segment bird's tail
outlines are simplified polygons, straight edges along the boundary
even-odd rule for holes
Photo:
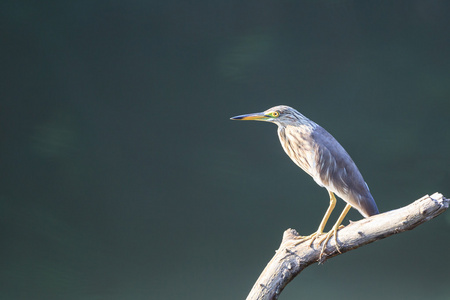
[[[360,208],[358,208],[359,212],[366,218],[380,213],[375,202],[370,192],[368,194],[363,201],[360,201]]]

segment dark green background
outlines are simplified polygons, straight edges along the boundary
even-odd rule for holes
[[[424,195],[438,191],[449,197],[450,97],[450,5],[448,1],[1,1],[0,7],[1,95],[0,126],[1,151],[0,180],[0,299],[244,299],[261,271],[278,247],[284,230],[291,227],[306,235],[315,231],[328,205],[328,193],[289,160],[279,144],[274,124],[229,121],[232,115],[261,111],[278,104],[289,104],[327,129],[342,143],[362,171],[381,212],[404,206]],[[450,217],[449,212],[416,229],[375,243],[333,259],[322,265],[313,265],[287,286],[280,299],[450,299],[449,277]],[[362,217],[354,210],[347,219],[356,220]]]

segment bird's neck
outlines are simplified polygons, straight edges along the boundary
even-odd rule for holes
[[[316,128],[308,124],[304,124],[300,125],[287,125],[278,127],[278,134],[281,143],[290,157],[292,151],[288,151],[287,147],[310,147],[310,143],[311,141],[310,137],[315,129]]]
[[[308,122],[308,123],[292,125],[279,126],[279,131],[284,131],[288,133],[295,134],[295,133],[304,134],[308,135],[312,133],[318,125],[312,122]]]

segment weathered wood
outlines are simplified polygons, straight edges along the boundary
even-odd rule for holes
[[[279,295],[287,284],[304,269],[315,262],[322,262],[329,258],[395,234],[413,229],[417,226],[430,220],[444,212],[449,206],[449,200],[439,193],[434,193],[431,197],[427,195],[407,206],[354,222],[339,230],[337,237],[340,253],[336,250],[334,238],[330,239],[326,246],[324,255],[320,258],[322,247],[317,240],[310,246],[308,240],[299,244],[298,233],[292,229],[287,229],[284,233],[281,245],[256,282],[247,298],[249,300],[278,299]]]

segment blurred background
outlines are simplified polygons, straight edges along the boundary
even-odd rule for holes
[[[290,105],[331,132],[356,161],[382,213],[406,205],[426,194],[440,192],[450,197],[449,183],[450,111],[450,3],[446,1],[151,1],[83,1],[2,1],[0,5],[1,57],[0,152],[0,269],[0,299],[244,299],[279,245],[284,229],[294,228],[304,235],[315,232],[329,203],[327,192],[288,159],[279,143],[274,124],[229,121],[230,116],[261,111],[278,104]],[[450,299],[448,252],[450,248],[450,212],[413,230],[372,244],[308,268],[287,286],[280,299],[318,298],[353,299]],[[336,220],[345,203],[339,200],[330,225]],[[362,217],[353,209],[344,224]]]

